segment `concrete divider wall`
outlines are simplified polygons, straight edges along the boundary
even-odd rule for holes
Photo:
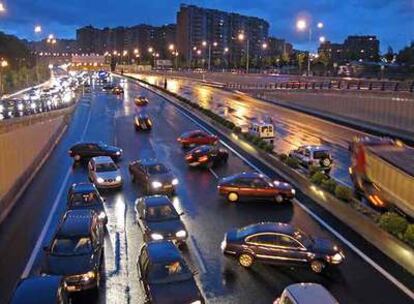
[[[5,122],[0,125],[0,223],[12,209],[18,195],[32,177],[34,172],[41,167],[42,162],[54,146],[66,125],[68,117],[73,110],[73,106],[67,109],[59,111],[59,113],[35,115],[38,117],[28,118],[20,120]]]

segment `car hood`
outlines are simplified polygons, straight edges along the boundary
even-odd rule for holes
[[[113,146],[107,146],[103,149],[106,151],[111,153],[115,153],[121,150],[120,148]]]
[[[180,219],[175,219],[177,220],[172,220],[156,222],[146,222],[146,227],[149,231],[150,232],[154,232],[159,233],[163,235],[167,235],[169,234],[175,237],[175,233],[180,230],[186,229]]]
[[[334,242],[333,242],[328,239],[318,238],[314,238],[312,248],[315,253],[325,254],[332,255],[339,252],[340,251],[338,247],[339,246],[336,246]]]
[[[289,184],[289,183],[277,181],[274,181],[273,184],[276,189],[283,190],[289,190],[294,188]]]
[[[118,169],[117,171],[103,172],[96,172],[96,176],[99,177],[103,178],[104,179],[114,179],[118,176],[122,176],[121,175],[119,171]]]
[[[158,174],[151,174],[150,177],[151,182],[156,181],[160,182],[163,184],[168,183],[166,184],[170,184],[174,178],[173,174],[170,172],[166,172],[168,173]]]
[[[94,266],[94,255],[84,254],[86,255],[66,256],[62,256],[48,255],[46,258],[45,267],[46,273],[56,275],[62,275],[66,276],[71,275],[82,274],[87,272],[93,270]]]
[[[191,303],[201,299],[200,292],[193,278],[188,280],[163,284],[150,284],[149,287],[152,298],[152,303],[157,304],[174,304]]]

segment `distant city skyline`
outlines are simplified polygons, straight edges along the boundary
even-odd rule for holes
[[[70,1],[56,0],[52,2],[47,0],[30,1],[26,0],[3,0],[6,10],[0,17],[0,31],[31,40],[38,40],[52,33],[59,38],[75,38],[77,28],[90,24],[96,27],[101,27],[129,26],[143,23],[153,25],[159,25],[176,22],[176,14],[181,3],[192,4],[208,8],[218,9],[262,18],[270,22],[270,35],[285,39],[293,44],[294,48],[315,51],[319,44],[319,36],[324,36],[326,40],[334,42],[341,42],[349,35],[376,35],[381,42],[380,47],[383,54],[390,45],[396,51],[408,45],[414,38],[414,1],[408,0],[367,0],[363,1],[353,0],[347,1],[321,0],[309,1],[301,0],[294,2],[287,0],[274,1],[270,0],[258,0],[253,2],[230,0],[225,3],[218,0],[195,0],[191,1],[169,0],[167,5],[161,1],[113,0],[76,0]],[[296,28],[296,21],[300,18],[305,18],[314,28],[312,40],[309,44],[307,32],[299,32]],[[39,34],[34,34],[34,27],[38,24],[42,25],[43,31]],[[316,22],[324,22],[324,29],[318,30],[316,26]]]

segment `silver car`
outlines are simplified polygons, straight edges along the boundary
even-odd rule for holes
[[[90,181],[94,183],[97,188],[121,188],[123,184],[123,181],[119,167],[118,167],[110,157],[106,156],[100,156],[98,157],[94,157],[89,161],[88,166],[88,173]]]
[[[326,288],[319,284],[313,283],[296,283],[298,284],[293,284],[285,288],[280,297],[274,301],[274,304],[283,304],[287,303],[292,304],[338,304],[338,302],[329,292]]]

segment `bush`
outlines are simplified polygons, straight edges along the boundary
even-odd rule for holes
[[[379,222],[379,226],[386,231],[400,238],[404,238],[403,237],[404,232],[406,232],[408,225],[408,223],[406,219],[394,212],[386,212],[380,216]]]
[[[286,161],[286,164],[290,167],[294,169],[295,169],[299,168],[299,164],[298,160],[294,159],[295,158],[288,157]]]
[[[410,246],[414,247],[414,224],[409,224],[405,232],[403,238],[404,236],[404,241],[408,243]]]
[[[319,171],[315,173],[311,176],[311,182],[317,185],[321,185],[323,181],[327,179],[327,176],[322,172]]]
[[[237,126],[233,127],[233,132],[237,134],[240,134],[241,132],[241,127]]]
[[[282,154],[279,154],[279,158],[282,162],[286,163],[288,158],[288,155],[284,153],[280,153]]]
[[[260,138],[256,137],[253,137],[251,140],[254,145],[259,145],[260,141]]]
[[[265,148],[265,151],[269,153],[273,152],[273,145],[269,144],[267,144]]]
[[[334,194],[337,186],[337,182],[334,180],[330,178],[328,179],[322,180],[321,184],[322,188],[333,194]]]
[[[261,139],[258,143],[259,148],[264,149],[265,149],[265,148],[268,144],[264,141],[262,140]]]
[[[316,173],[321,171],[321,168],[317,166],[312,165],[312,166],[309,167],[309,175],[312,176]]]
[[[348,187],[340,185],[337,185],[335,189],[335,195],[337,198],[342,200],[348,202],[352,199],[353,195],[352,189]]]

